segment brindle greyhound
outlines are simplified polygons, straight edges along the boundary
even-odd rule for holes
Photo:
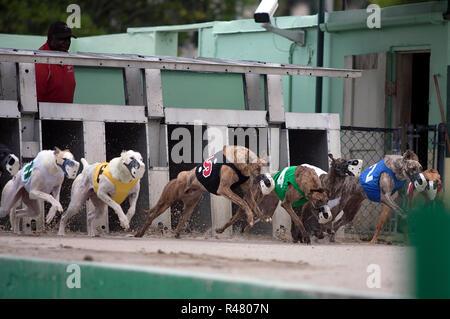
[[[332,233],[330,237],[330,241],[334,241],[334,235],[339,228],[351,222],[359,210],[364,200],[369,199],[373,201],[379,201],[398,213],[401,217],[405,217],[403,210],[394,202],[392,196],[408,179],[413,183],[421,178],[420,175],[422,167],[418,161],[417,155],[411,150],[407,150],[403,155],[386,155],[383,160],[366,169],[359,178],[353,177],[346,177],[344,184],[344,189],[340,204],[343,212],[342,217],[337,221],[335,221],[337,215],[333,215]],[[365,185],[370,182],[375,187],[368,190]],[[383,167],[382,170],[377,168]]]
[[[413,183],[409,183],[408,187],[409,207],[411,207],[415,199],[418,194],[422,194],[426,202],[428,203],[434,200],[438,192],[441,192],[442,188],[442,183],[439,172],[435,169],[429,169],[422,172],[427,181],[427,185],[425,191],[419,192],[414,189]],[[381,231],[383,225],[387,219],[389,215],[392,210],[384,204],[382,210],[376,230],[372,239],[370,243],[375,244]],[[398,193],[396,193],[391,197],[394,199],[398,197]]]
[[[263,196],[260,187],[256,186],[252,189],[256,201],[266,217],[272,217],[280,201],[282,206],[290,216],[292,221],[296,224],[303,237],[302,240],[306,243],[310,243],[310,239],[301,220],[294,211],[293,204],[302,200],[311,202],[312,206],[321,211],[320,213],[323,218],[328,218],[331,214],[327,205],[328,199],[326,192],[322,187],[321,181],[314,169],[302,166],[296,166],[295,171],[295,181],[302,193],[297,190],[295,186],[289,183],[284,199],[281,200],[275,190],[271,191],[268,195]],[[221,233],[227,228],[233,224],[238,220],[245,216],[240,208],[234,215],[223,227],[216,229],[216,233]],[[254,226],[249,223],[242,232],[245,234]],[[275,180],[277,175],[289,168],[286,168],[273,176]]]
[[[331,161],[328,173],[324,173],[319,176],[322,184],[326,191],[329,200],[328,204],[334,217],[340,210],[340,202],[344,188],[344,183],[347,176],[355,176],[359,177],[361,170],[363,161],[357,159],[349,160],[342,158],[335,159],[332,154],[328,154]],[[322,240],[323,236],[324,225],[318,223],[317,218],[314,218],[316,214],[314,209],[310,202],[309,202],[302,206],[301,217],[302,221],[310,233],[314,232],[315,236]],[[291,228],[291,233],[294,243],[302,239],[295,223],[292,223]],[[332,232],[328,227],[327,231]]]
[[[150,216],[141,229],[135,236],[142,237],[155,218],[160,215],[165,211],[175,202],[179,200],[183,201],[184,205],[183,214],[176,228],[175,237],[179,237],[184,225],[190,217],[195,207],[196,207],[204,192],[208,191],[227,198],[244,210],[249,224],[253,225],[254,221],[252,209],[262,219],[270,220],[265,218],[257,206],[251,190],[255,178],[259,175],[263,166],[267,166],[267,162],[263,159],[258,158],[255,153],[244,147],[240,146],[224,146],[221,151],[208,158],[204,161],[203,165],[199,165],[189,171],[184,171],[178,174],[177,178],[173,179],[165,186],[161,195],[156,205],[149,210],[143,211]],[[239,185],[243,193],[243,198],[237,195],[232,189]]]

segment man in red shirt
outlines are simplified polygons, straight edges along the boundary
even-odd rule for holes
[[[37,102],[73,103],[74,92],[76,84],[73,66],[71,65],[45,64],[36,64],[35,67],[36,80]],[[52,24],[48,30],[47,41],[39,50],[50,50],[68,52],[71,42],[71,37],[77,38],[72,33],[70,28],[63,22],[57,21]]]

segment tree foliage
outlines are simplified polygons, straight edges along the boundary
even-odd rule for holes
[[[258,0],[140,0],[133,1],[119,0],[102,0],[92,1],[88,0],[66,1],[42,0],[0,0],[0,33],[21,34],[46,35],[49,25],[56,20],[65,21],[70,14],[66,11],[67,6],[72,3],[78,4],[81,9],[81,28],[74,31],[75,35],[84,36],[125,32],[128,27],[155,26],[185,24],[219,20],[231,20],[245,17],[244,10],[247,6],[256,8],[259,2]]]

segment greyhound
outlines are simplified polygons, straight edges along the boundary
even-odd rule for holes
[[[436,198],[436,195],[442,191],[442,183],[439,172],[435,169],[429,169],[422,172],[426,180],[426,184],[423,185],[426,187],[421,187],[411,182],[408,185],[407,191],[406,193],[409,199],[409,206],[411,207],[416,198],[418,194],[422,194],[428,204]],[[387,219],[391,211],[392,211],[390,207],[384,204],[382,210],[379,220],[378,224],[373,237],[370,242],[371,244],[375,244],[381,231],[383,225]],[[391,197],[394,199],[398,197],[398,193],[396,193]]]
[[[386,155],[384,159],[364,170],[359,177],[347,177],[344,183],[344,188],[343,195],[341,199],[341,207],[344,214],[333,215],[332,234],[329,241],[334,241],[334,235],[338,229],[352,221],[359,210],[364,200],[368,199],[375,202],[380,202],[386,205],[391,209],[395,211],[403,218],[405,217],[404,211],[394,202],[392,195],[395,193],[409,180],[419,186],[426,183],[425,178],[422,173],[422,167],[418,160],[417,156],[412,150],[408,150],[402,155]],[[338,215],[343,216],[337,220]]]
[[[179,238],[181,230],[193,212],[204,192],[209,192],[227,198],[242,208],[246,215],[248,223],[253,225],[253,211],[260,217],[265,219],[263,215],[257,206],[251,190],[254,181],[261,173],[261,167],[267,166],[267,162],[263,159],[257,157],[255,153],[243,146],[237,146],[229,145],[223,147],[222,150],[208,157],[203,163],[188,171],[180,172],[176,178],[171,180],[164,188],[162,193],[157,203],[149,210],[143,211],[150,216],[141,229],[135,236],[142,237],[155,218],[162,214],[165,211],[175,202],[179,200],[183,201],[184,205],[183,214],[176,228],[175,237]],[[233,189],[239,186],[243,193],[243,199],[236,194]],[[262,177],[264,180],[268,177]]]
[[[72,185],[71,196],[71,200],[67,211],[62,215],[59,227],[58,235],[62,236],[65,235],[65,228],[68,221],[74,214],[78,213],[81,207],[87,199],[91,200],[95,209],[87,213],[88,227],[88,236],[95,236],[95,231],[93,223],[94,219],[98,218],[102,215],[106,214],[108,206],[112,208],[119,218],[121,226],[125,229],[129,229],[129,222],[134,215],[140,188],[140,180],[143,176],[145,172],[145,166],[141,154],[134,151],[130,150],[122,152],[120,157],[116,157],[109,162],[89,164],[84,158],[80,159],[83,165],[83,171],[75,180]],[[120,205],[128,196],[130,203],[130,207],[126,216]],[[50,223],[54,215],[47,217],[47,223]]]
[[[331,210],[333,217],[340,211],[340,202],[344,188],[344,183],[347,176],[351,176],[360,177],[363,161],[360,159],[352,159],[348,160],[343,158],[339,158],[335,159],[331,153],[327,155],[331,161],[328,173],[316,167],[306,164],[302,164],[315,169],[318,174],[322,184],[326,191],[329,199],[328,205]],[[302,207],[301,216],[302,221],[309,232],[314,232],[315,236],[320,239],[324,238],[323,234],[324,224],[320,224],[314,216],[314,209],[309,201]],[[302,239],[298,229],[294,223],[291,224],[291,233],[294,243]]]
[[[253,192],[259,206],[264,212],[264,219],[272,217],[280,201],[282,206],[290,216],[292,221],[299,229],[305,243],[310,243],[310,238],[301,220],[294,211],[293,207],[298,207],[309,201],[317,213],[316,217],[322,222],[327,221],[331,218],[331,212],[328,206],[328,197],[315,170],[309,167],[301,166],[295,166],[287,167],[272,176],[275,183],[275,188],[267,195],[263,194],[260,187],[254,187]],[[243,217],[242,210],[238,210],[234,215],[223,227],[216,229],[216,233],[221,233],[227,228]],[[245,234],[253,227],[249,222],[242,232]]]
[[[20,218],[27,216],[34,217],[39,214],[39,205],[38,200],[43,200],[48,202],[52,205],[49,211],[49,215],[53,215],[58,211],[62,212],[63,209],[59,201],[61,187],[64,179],[65,174],[70,180],[76,177],[80,164],[74,160],[73,154],[68,150],[61,150],[56,147],[55,150],[44,150],[38,153],[36,157],[29,163],[22,168],[5,186],[2,192],[2,197],[0,211],[0,217],[6,217],[11,211],[13,231],[17,232],[19,229]],[[21,200],[27,207],[16,211],[15,210]]]

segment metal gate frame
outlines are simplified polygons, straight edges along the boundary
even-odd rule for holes
[[[42,51],[7,49],[0,49],[0,67],[3,83],[12,81],[18,83],[18,93],[13,90],[0,100],[0,110],[5,105],[15,105],[20,111],[21,121],[27,123],[28,132],[21,137],[21,158],[34,158],[42,147],[42,138],[40,134],[40,121],[44,119],[83,121],[85,158],[90,162],[105,161],[105,122],[145,123],[147,133],[148,173],[149,193],[149,206],[153,206],[159,198],[161,187],[169,181],[167,123],[192,123],[202,121],[212,128],[220,130],[230,126],[245,127],[268,127],[269,139],[270,171],[279,170],[280,160],[284,156],[283,151],[281,128],[285,121],[289,123],[291,117],[308,117],[310,123],[323,121],[328,115],[322,114],[285,115],[280,75],[317,76],[348,78],[360,77],[363,72],[356,70],[323,68],[286,64],[203,58],[192,59],[176,57],[142,56],[138,55],[81,53],[71,54],[52,51]],[[79,66],[114,67],[123,69],[125,97],[127,106],[50,103],[36,103],[35,63],[58,64],[67,64]],[[246,111],[202,109],[200,113],[197,109],[176,109],[164,107],[162,96],[161,70],[168,70],[196,72],[239,73],[243,75],[245,104]],[[231,216],[231,204],[221,198],[211,198],[213,227]],[[170,227],[170,214],[166,212],[158,218],[165,226]],[[261,98],[260,76],[264,77],[265,99]],[[43,222],[44,214],[43,208],[39,217]],[[107,228],[107,220],[103,220],[101,225]],[[211,146],[211,152],[220,145]]]

